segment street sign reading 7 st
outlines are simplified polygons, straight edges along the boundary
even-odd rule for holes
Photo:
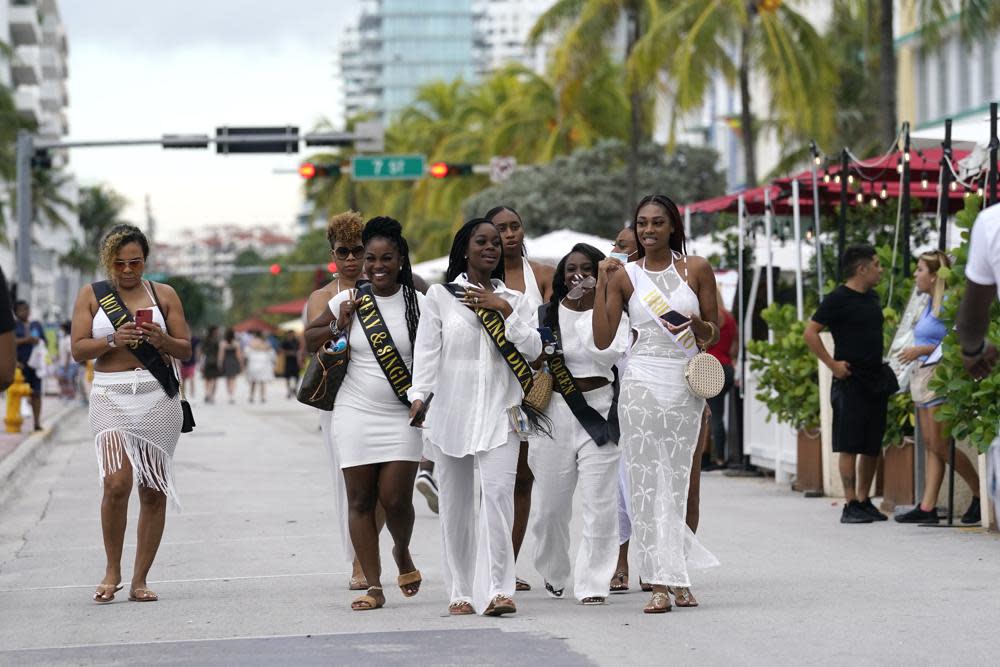
[[[423,178],[425,174],[426,157],[422,155],[379,155],[375,156],[353,156],[351,162],[351,172],[353,180],[402,180]]]

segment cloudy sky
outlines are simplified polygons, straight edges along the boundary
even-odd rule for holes
[[[336,49],[343,27],[357,17],[360,0],[171,0],[165,3],[142,0],[60,0],[60,6],[69,41],[70,139],[152,138],[167,133],[214,133],[215,126],[294,125],[307,130],[324,117],[338,122],[339,84],[335,77]],[[225,157],[210,151],[165,151],[159,147],[78,149],[72,152],[71,165],[82,185],[106,183],[129,198],[128,220],[144,220],[144,197],[149,194],[161,239],[166,242],[188,228],[221,223],[292,223],[302,201],[298,175],[273,173],[274,168],[294,168],[302,156],[273,154]]]

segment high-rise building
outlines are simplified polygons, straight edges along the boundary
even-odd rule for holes
[[[345,119],[369,113],[386,122],[413,100],[419,87],[434,81],[475,80],[514,61],[538,72],[544,71],[549,41],[531,49],[526,46],[527,35],[539,17],[555,0],[363,0],[360,18],[342,33],[339,49],[340,77],[342,81],[343,115]]]
[[[68,41],[56,0],[0,0],[0,41],[12,48],[10,58],[0,54],[0,86],[10,92],[17,113],[37,127],[35,136],[46,139],[59,139],[68,132],[67,108],[69,104],[67,85]],[[38,317],[48,319],[68,317],[82,276],[61,264],[60,259],[82,235],[77,215],[71,208],[56,205],[55,209],[64,225],[48,219],[41,212],[34,222],[35,230],[31,253],[33,286],[31,295],[33,310]],[[16,273],[7,267],[15,267],[14,244],[20,242],[13,218],[13,184],[0,183],[0,200],[4,201],[0,222],[12,244],[0,247],[0,262],[8,271],[8,281],[16,280]],[[75,180],[67,170],[68,154],[56,151],[52,155],[53,169],[60,172],[57,197],[75,205],[79,196]]]

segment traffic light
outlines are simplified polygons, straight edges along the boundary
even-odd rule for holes
[[[269,271],[272,275],[276,276],[280,274],[282,270],[281,264],[274,263],[276,264],[270,264]]]
[[[434,178],[440,179],[453,176],[465,176],[473,174],[473,165],[466,163],[457,163],[435,162],[430,167],[429,173]]]
[[[46,149],[37,149],[31,159],[31,167],[35,170],[47,170],[52,168],[52,154]]]
[[[304,162],[298,167],[298,172],[301,177],[306,180],[312,180],[319,177],[335,177],[340,175],[341,169],[341,165],[334,163],[322,163]]]

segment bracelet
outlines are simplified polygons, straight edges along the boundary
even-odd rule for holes
[[[963,348],[961,348],[961,353],[963,357],[970,358],[974,358],[979,356],[985,351],[986,345],[985,337],[980,343],[978,349],[974,352],[969,352]]]

